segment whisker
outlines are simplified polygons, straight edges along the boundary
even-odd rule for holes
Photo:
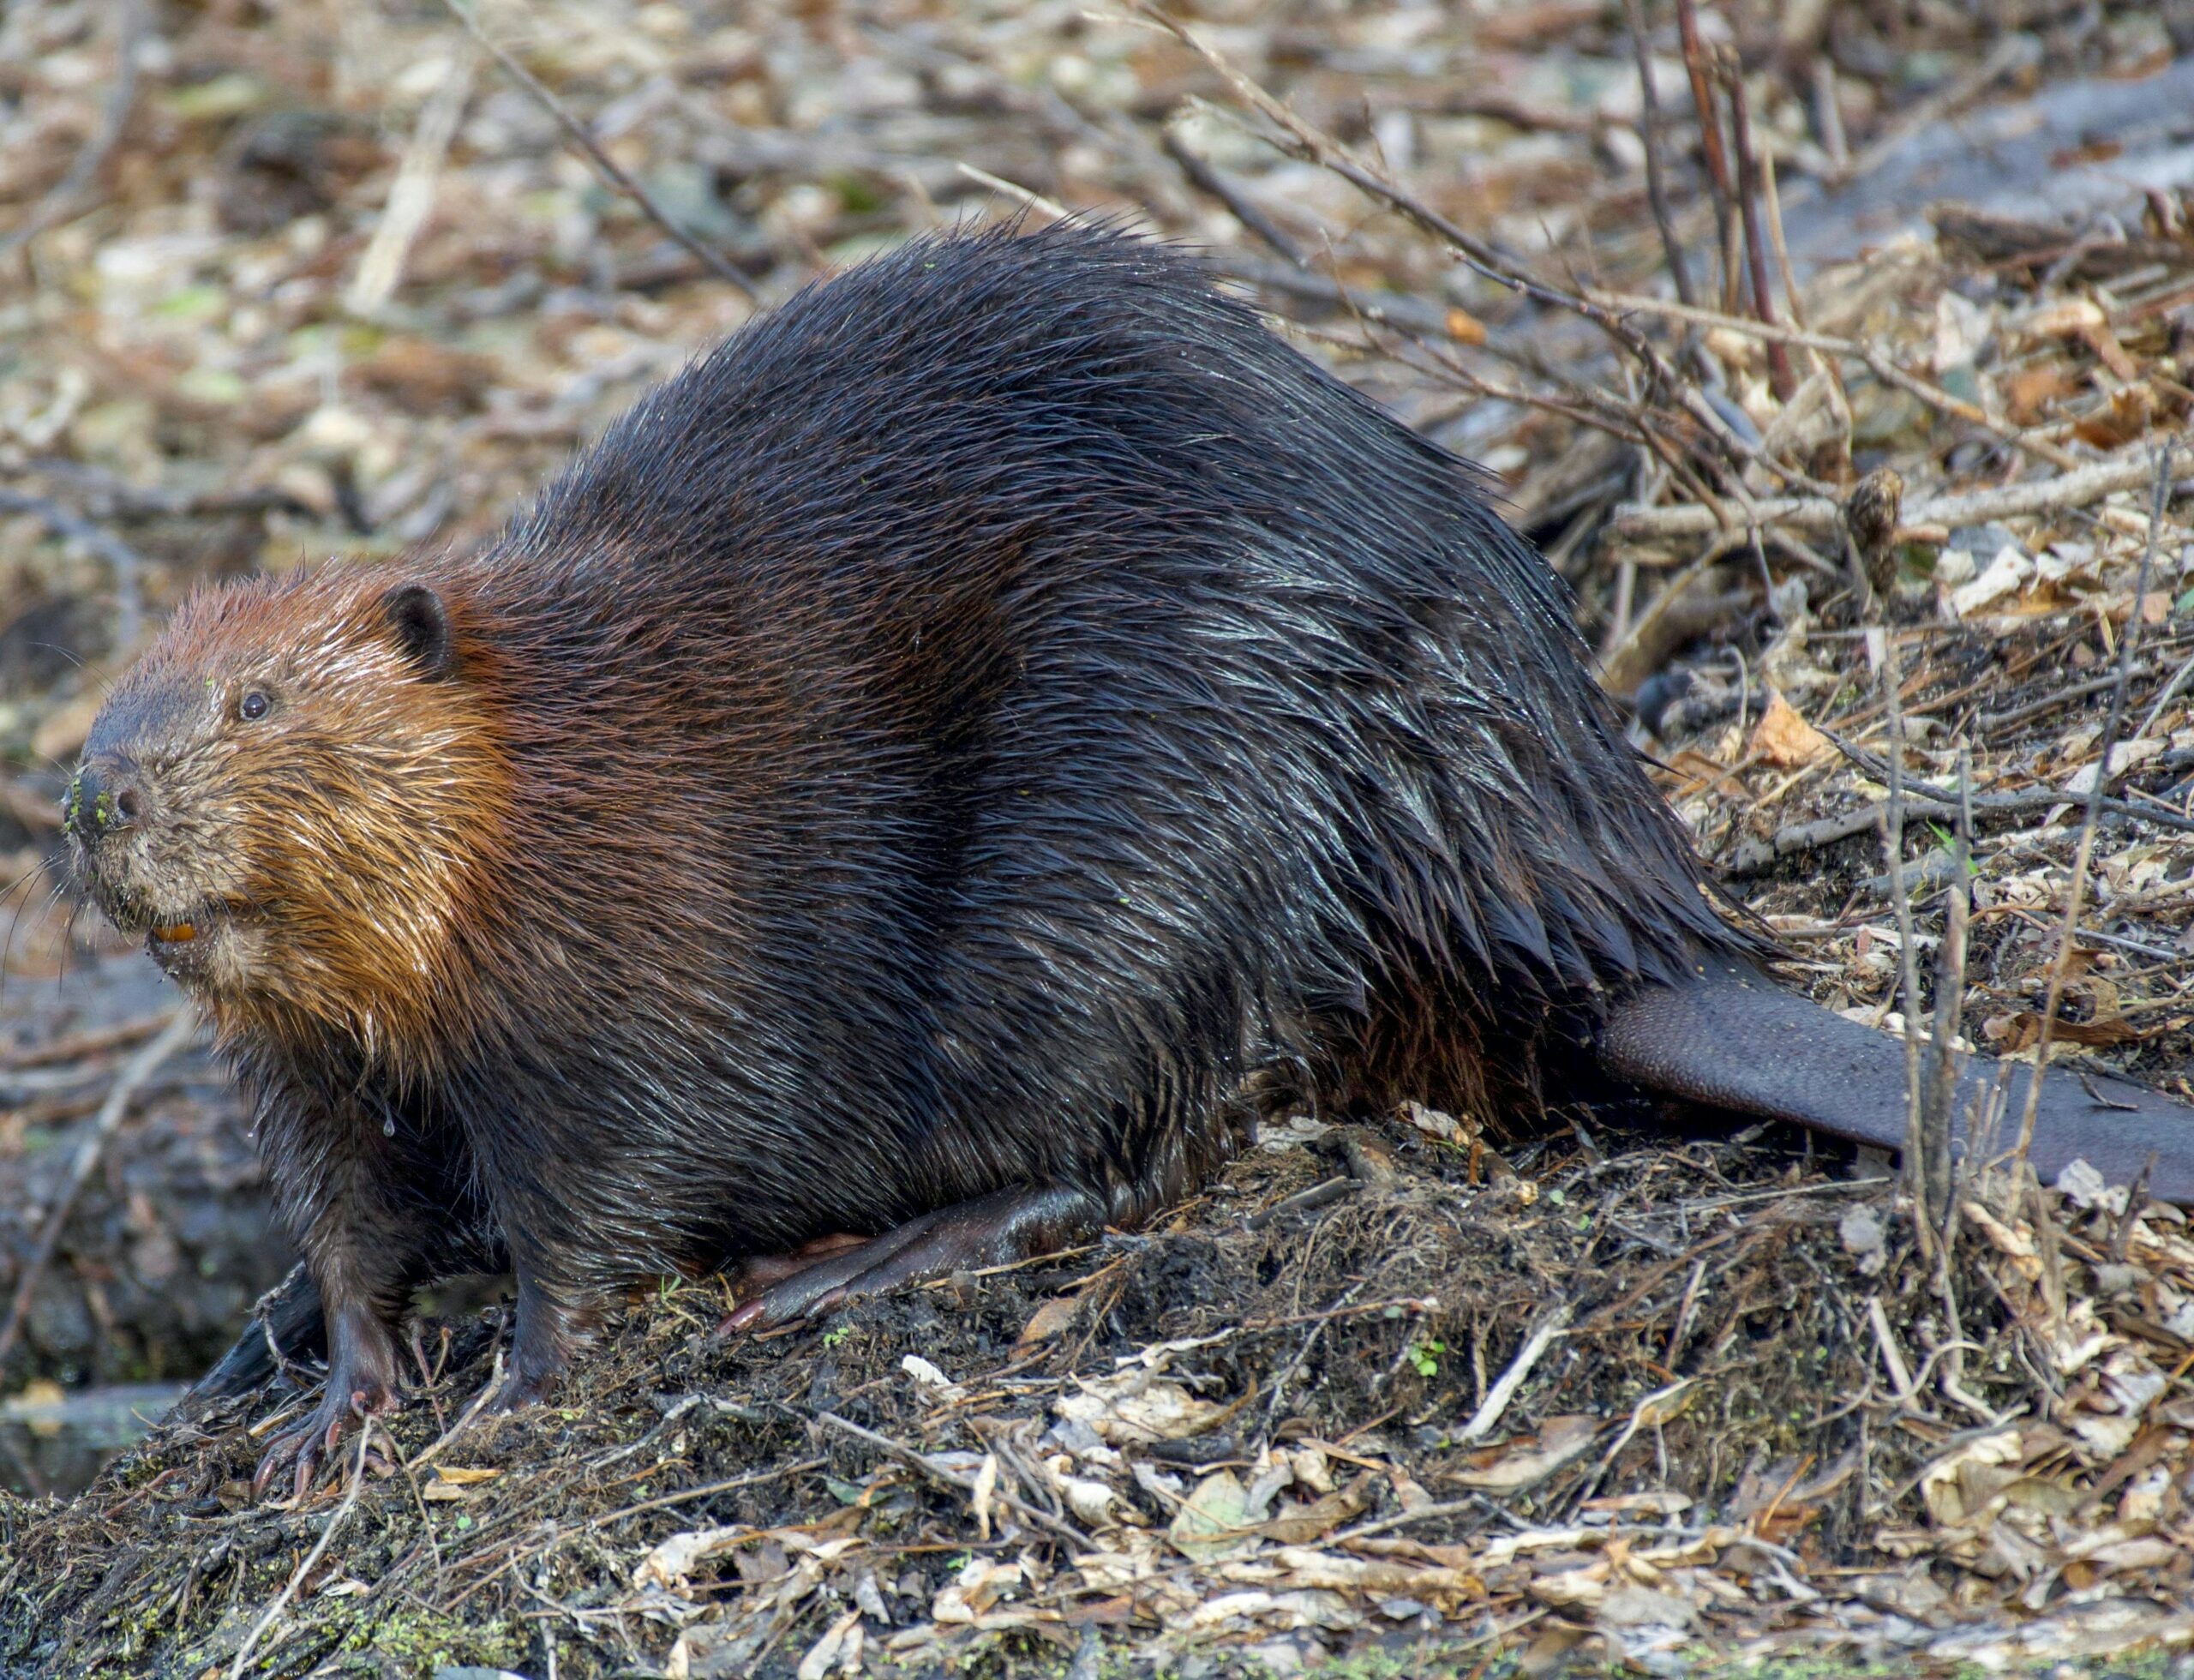
[[[21,918],[33,895],[26,889],[34,882],[39,874],[52,867],[53,858],[42,855],[0,894],[0,900],[21,891],[21,895],[10,918],[5,941],[0,944],[0,1003],[4,1003],[7,981],[9,975],[14,943]]]

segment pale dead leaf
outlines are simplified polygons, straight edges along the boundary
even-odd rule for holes
[[[1256,1519],[1246,1488],[1232,1471],[1222,1470],[1202,1479],[1176,1514],[1167,1534],[1175,1547],[1195,1562],[1209,1562],[1254,1545]]]
[[[655,1586],[673,1589],[684,1581],[702,1562],[736,1547],[754,1532],[741,1525],[678,1533],[656,1545],[632,1571],[631,1581],[635,1589]]]
[[[1834,751],[1831,742],[1776,690],[1771,690],[1767,708],[1754,729],[1746,748],[1747,755],[1771,767],[1789,769],[1807,765]]]
[[[1600,1419],[1588,1413],[1550,1417],[1533,1436],[1519,1438],[1469,1456],[1469,1468],[1447,1473],[1441,1479],[1466,1487],[1492,1491],[1511,1492],[1533,1485],[1590,1448],[1600,1426]]]
[[[1024,1348],[1055,1338],[1072,1323],[1079,1305],[1078,1297],[1066,1296],[1052,1298],[1043,1302],[1029,1317],[1018,1339],[1016,1348]]]
[[[1134,1368],[1107,1379],[1077,1379],[1083,1392],[1059,1398],[1053,1408],[1063,1419],[1086,1423],[1102,1438],[1112,1443],[1139,1443],[1190,1437],[1213,1429],[1233,1415],[1248,1396],[1225,1403],[1199,1400],[1180,1383],[1160,1378],[1151,1369]]]
[[[1259,1530],[1263,1537],[1286,1545],[1304,1545],[1320,1539],[1370,1509],[1376,1485],[1376,1479],[1368,1473],[1359,1475],[1343,1490],[1327,1492],[1308,1503],[1299,1504],[1266,1521]]]
[[[980,1616],[1023,1583],[1023,1567],[1018,1563],[998,1564],[978,1557],[964,1566],[956,1579],[938,1592],[932,1606],[932,1618],[938,1623],[971,1623]]]

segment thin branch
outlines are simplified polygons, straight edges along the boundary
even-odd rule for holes
[[[1822,51],[1814,56],[1812,72],[1815,123],[1820,144],[1836,178],[1840,179],[1849,172],[1850,161],[1847,140],[1838,103],[1834,62],[1831,54]]]
[[[490,37],[459,0],[443,0],[444,6],[465,30],[535,101],[553,116],[606,183],[631,199],[676,243],[751,302],[758,298],[752,285],[722,254],[678,224],[638,182],[617,164],[596,140],[587,125],[507,49]]]
[[[1882,826],[1890,889],[1899,938],[1898,971],[1908,1104],[1905,1173],[1912,1193],[1915,1238],[1923,1258],[1933,1258],[1935,1235],[1926,1193],[1927,1154],[1923,1115],[1918,975],[1911,905],[1904,890],[1903,855],[1906,735],[1901,693],[1903,678],[1897,638],[1886,618],[1887,597],[1879,603],[1885,622],[1867,633],[1881,636],[1880,669],[1891,736],[1886,799],[1882,807]]]
[[[1699,33],[1694,0],[1675,0],[1681,45],[1700,124],[1702,149],[1712,202],[1723,278],[1723,296],[1725,305],[1733,301],[1735,269],[1731,212],[1734,190],[1708,69],[1706,50]]]
[[[1455,1435],[1457,1445],[1467,1445],[1486,1436],[1498,1422],[1513,1397],[1537,1362],[1564,1332],[1575,1311],[1574,1301],[1562,1300],[1535,1325],[1521,1349],[1499,1379],[1495,1383],[1471,1419]]]
[[[957,172],[989,189],[1004,194],[1026,207],[1037,210],[1053,221],[1074,221],[1078,213],[1064,205],[1031,189],[1026,188],[962,160],[956,165]]]
[[[5,1361],[22,1331],[34,1290],[57,1250],[61,1233],[84,1186],[135,1096],[166,1059],[186,1044],[197,1028],[196,1011],[186,1006],[175,1011],[158,1035],[140,1048],[121,1069],[86,1137],[79,1145],[68,1175],[55,1197],[35,1246],[24,1262],[8,1319],[0,1329],[0,1361]]]
[[[238,1649],[228,1671],[228,1680],[240,1680],[264,1635],[325,1556],[334,1538],[357,1505],[363,1489],[368,1455],[374,1434],[374,1424],[369,1419],[360,1431],[358,1452],[342,1501],[327,1521],[314,1545],[289,1576],[280,1592],[259,1618]],[[391,1457],[400,1462],[401,1455],[391,1442]]]
[[[1722,328],[1776,343],[1800,346],[1861,361],[1878,379],[1908,393],[1942,413],[1992,433],[1999,442],[2071,471],[2089,464],[2072,453],[2045,439],[2024,435],[1977,406],[1907,372],[1879,349],[1861,342],[1641,295],[1593,289],[1586,293],[1590,301],[1606,309],[1657,315]]]
[[[2191,656],[2179,665],[2131,736],[2131,741],[2137,741],[2144,737],[2155,726],[2170,702],[2179,693],[2191,675],[2194,675],[2194,656]]]
[[[1147,0],[1138,0],[1137,12],[1196,51],[1242,100],[1283,132],[1292,142],[1280,149],[1331,171],[1447,244],[1457,258],[1480,277],[1539,303],[1574,314],[1598,327],[1647,368],[1658,388],[1680,392],[1685,386],[1657,349],[1617,313],[1578,294],[1533,278],[1508,256],[1423,202],[1379,171],[1364,163],[1250,79],[1199,33]]]
[[[1759,159],[1751,129],[1749,110],[1741,74],[1732,55],[1724,53],[1721,67],[1730,104],[1739,177],[1738,189],[1748,275],[1754,314],[1762,325],[1776,325],[1777,317],[1768,267],[1767,238],[1761,223]],[[1787,403],[1795,393],[1796,382],[1786,345],[1771,339],[1767,343],[1771,385],[1777,399]]]
[[[16,227],[0,238],[0,261],[10,256],[40,232],[70,215],[121,138],[134,104],[138,72],[139,48],[147,22],[147,0],[118,0],[114,12],[116,32],[116,75],[103,110],[99,127],[75,158],[66,173]]]
[[[1626,13],[1640,80],[1642,107],[1641,135],[1645,150],[1648,201],[1659,234],[1677,296],[1687,305],[1697,301],[1681,241],[1675,233],[1666,189],[1663,148],[1665,142],[1664,123],[1652,70],[1649,34],[1642,0],[1625,0]]]
[[[2039,40],[2031,34],[2014,31],[2000,38],[1980,65],[1898,111],[1873,141],[1853,159],[1837,183],[1841,184],[1868,175],[1915,135],[1975,99],[1999,78],[2035,62],[2041,53]]]
[[[1234,219],[1297,269],[1307,269],[1308,262],[1303,253],[1275,223],[1207,161],[1190,150],[1171,124],[1161,132],[1160,146],[1193,187],[1219,201]]]
[[[1754,874],[1781,860],[1880,829],[1884,813],[1881,802],[1872,802],[1848,813],[1785,826],[1767,838],[1751,840],[1738,847],[1720,870],[1725,878],[1738,879]],[[2058,789],[2038,789],[2017,794],[1972,795],[1972,806],[1977,814],[1999,815],[2039,813],[2071,802],[2072,797]],[[2101,807],[2107,814],[2135,818],[2179,831],[2194,832],[2194,820],[2163,806],[2105,796]],[[1937,818],[1956,819],[1961,807],[1957,800],[1907,792],[1908,810]]]
[[[1951,1179],[1951,1142],[1958,1069],[1954,1043],[1961,1022],[1964,993],[1967,935],[1970,905],[1971,763],[1969,747],[1961,745],[1958,758],[1959,808],[1954,834],[1951,880],[1948,893],[1945,927],[1937,953],[1933,1035],[1915,1139],[1921,1158],[1914,1179],[1925,1217],[1948,1245],[1948,1224],[1954,1213]]]
[[[2053,1029],[2070,969],[2071,957],[2112,762],[2125,717],[2135,649],[2143,620],[2143,612],[2170,491],[2173,444],[2167,441],[2155,450],[2149,527],[2139,566],[2132,610],[2119,645],[2116,683],[2101,739],[2100,761],[2083,819],[2057,950],[2051,969],[2034,1053],[2034,1072],[2028,1083],[2016,1148],[2016,1160],[2026,1161],[2035,1128]]]
[[[878,1432],[866,1428],[826,1410],[813,1413],[816,1421],[835,1427],[909,1465],[928,1479],[963,1495],[973,1493],[975,1479],[946,1467],[932,1457]],[[1000,1489],[992,1497],[1027,1521],[1084,1551],[1091,1550],[1094,1543],[1070,1523]]]
[[[21,513],[37,517],[55,537],[81,543],[107,564],[114,582],[116,605],[113,638],[116,652],[127,653],[133,649],[141,627],[143,559],[134,548],[80,512],[50,498],[0,489],[0,513]]]
[[[1907,505],[1901,531],[1932,527],[1952,528],[2082,507],[2147,481],[2153,469],[2144,459],[2121,457],[2083,465],[2051,477],[1977,491],[1939,495]],[[1611,528],[1616,536],[1640,539],[1699,537],[1723,529],[1724,523],[1708,507],[1679,505],[1653,508],[1619,507],[1612,516]],[[1760,521],[1825,531],[1840,529],[1843,509],[1839,502],[1823,497],[1757,498],[1750,512]]]

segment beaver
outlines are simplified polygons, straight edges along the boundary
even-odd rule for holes
[[[1261,1112],[1368,1110],[1406,1098],[1481,1112],[1557,1097],[1577,1074],[1895,1147],[1906,1131],[1903,1047],[1777,988],[1764,934],[1724,910],[1586,667],[1563,588],[1464,465],[1288,347],[1181,250],[1112,229],[1067,225],[923,237],[811,286],[640,400],[484,549],[253,579],[195,595],[104,705],[66,803],[88,894],[201,1003],[255,1108],[260,1144],[303,1269],[209,1383],[232,1390],[267,1370],[267,1346],[327,1347],[324,1396],[261,1465],[307,1484],[351,1414],[397,1402],[396,1329],[414,1287],[447,1273],[508,1267],[517,1289],[503,1407],[546,1393],[609,1293],[640,1277],[747,1263],[740,1326],[788,1322],[860,1293],[1140,1222],[1196,1185]],[[2194,1113],[2121,1082],[2050,1078],[2034,1154],[2045,1172],[2078,1155],[2122,1177],[2155,1151],[2157,1194],[2194,1194]]]

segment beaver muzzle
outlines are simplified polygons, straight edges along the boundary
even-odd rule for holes
[[[97,849],[100,843],[134,826],[141,816],[144,796],[137,768],[126,759],[113,755],[95,760],[88,759],[80,766],[63,798],[63,813],[65,828],[87,849]]]
[[[87,755],[69,783],[62,801],[63,825],[72,841],[77,875],[105,915],[121,933],[145,934],[148,953],[169,973],[182,978],[204,951],[223,911],[212,902],[180,904],[142,879],[141,843],[154,802],[142,771],[133,760],[119,753]]]

